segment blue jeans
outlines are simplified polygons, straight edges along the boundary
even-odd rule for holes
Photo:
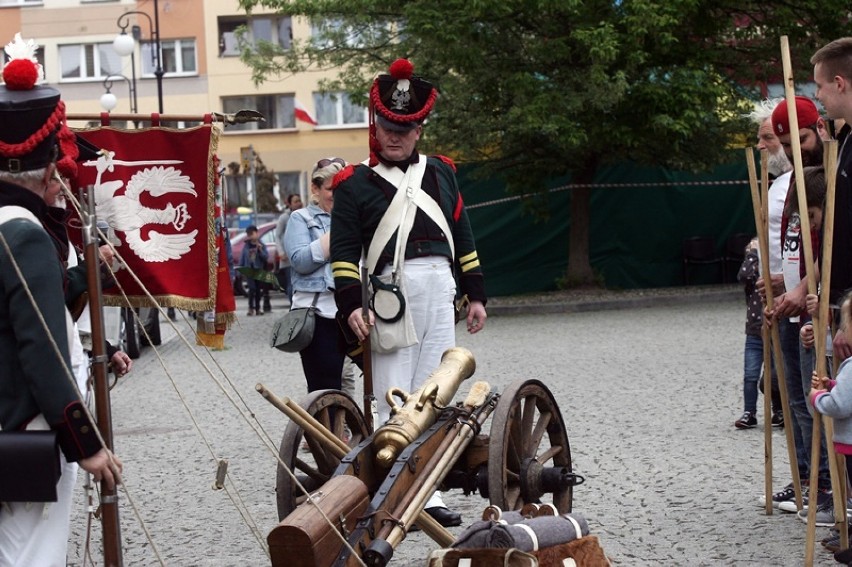
[[[247,278],[248,292],[248,309],[251,311],[261,312],[261,299],[262,293],[261,282],[251,278]]]
[[[811,376],[815,368],[816,356],[816,352],[815,348],[806,348],[800,344],[800,360],[801,378],[803,391],[807,394],[810,390],[811,386]],[[826,443],[825,430],[822,429],[819,469],[819,487],[826,488],[830,486],[830,475],[827,457],[827,447]],[[807,408],[813,417],[813,409],[809,403]],[[809,441],[808,450],[810,451],[812,441]],[[826,340],[831,340],[829,335]]]
[[[808,480],[812,424],[812,418],[808,410],[802,385],[799,355],[799,333],[798,324],[790,322],[787,318],[782,318],[778,323],[782,354],[784,361],[784,372],[792,423],[784,425],[791,427],[795,444],[797,463],[800,479]]]
[[[751,335],[746,335],[744,351],[744,368],[743,383],[744,411],[749,412],[756,413],[757,407],[758,391],[757,387],[761,374],[761,370],[763,363],[763,342],[761,336]]]

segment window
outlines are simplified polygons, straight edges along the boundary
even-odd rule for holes
[[[392,25],[386,22],[354,24],[344,24],[342,20],[338,18],[315,19],[311,23],[311,41],[315,46],[320,48],[324,47],[328,48],[343,44],[348,47],[358,48],[373,44],[381,44],[389,40],[392,33]]]
[[[300,195],[300,180],[301,176],[300,172],[278,172],[276,174],[278,181],[278,195],[275,196],[279,199],[279,206],[283,208],[286,204],[287,195],[294,194]]]
[[[353,103],[347,93],[323,93],[315,92],[313,96],[317,117],[318,124],[322,126],[349,125],[365,125],[368,121],[367,108],[363,106]]]
[[[291,128],[295,128],[294,95],[262,95],[250,96],[222,97],[223,113],[234,113],[242,109],[255,109],[265,117],[265,122],[253,122],[229,126],[227,130],[257,130]]]
[[[121,58],[113,49],[111,43],[99,43],[97,44],[81,44],[59,45],[59,54],[62,80],[82,79],[101,79],[113,74],[121,74]]]
[[[248,19],[244,17],[221,17],[218,22],[219,40],[219,56],[239,56],[238,37],[238,29],[244,26],[246,34],[246,39],[252,46],[257,41],[265,41],[276,44],[283,49],[290,49],[292,41],[292,22],[290,17],[259,16]]]
[[[164,72],[173,75],[192,75],[197,74],[196,49],[195,39],[161,40],[162,66]],[[145,78],[153,76],[156,68],[154,43],[149,41],[141,44],[142,74]]]
[[[42,5],[44,0],[0,0],[0,7],[15,6],[38,5]]]

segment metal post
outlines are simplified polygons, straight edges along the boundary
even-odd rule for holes
[[[164,111],[163,94],[163,77],[165,73],[162,64],[162,52],[160,34],[158,0],[154,0],[154,18],[142,11],[128,11],[119,16],[116,22],[121,31],[121,35],[125,35],[129,22],[129,16],[134,15],[145,17],[148,21],[150,28],[153,45],[152,61],[155,67],[154,73],[157,83],[158,105],[158,111],[161,115]],[[133,70],[133,80],[135,84],[135,61],[134,57],[135,47],[132,52],[127,45],[129,53],[119,53],[122,55],[131,55],[131,62]],[[134,25],[131,29],[134,40],[138,42],[141,36],[141,29]]]
[[[256,180],[256,155],[253,148],[253,145],[249,145],[249,154],[250,179],[252,190],[252,202],[251,200],[253,223],[257,227],[257,214],[258,200]]]

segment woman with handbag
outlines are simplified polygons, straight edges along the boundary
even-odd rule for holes
[[[331,212],[333,206],[332,181],[334,176],[347,165],[341,158],[326,158],[318,161],[311,175],[311,189],[310,204],[306,207],[293,212],[287,224],[284,239],[285,252],[290,259],[293,294],[291,309],[304,308],[315,308],[314,334],[308,346],[299,351],[309,392],[322,389],[341,389],[341,376],[344,359],[344,354],[338,343],[338,327],[335,318],[337,310],[333,289],[333,280],[329,260]]]

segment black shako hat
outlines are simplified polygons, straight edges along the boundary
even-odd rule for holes
[[[408,131],[421,124],[431,111],[438,93],[431,83],[413,75],[414,68],[410,61],[398,58],[389,68],[389,73],[378,76],[375,80],[371,89],[370,100],[378,123],[383,127],[398,131]]]
[[[0,171],[16,173],[43,168],[61,157],[57,165],[63,175],[70,178],[76,175],[76,160],[79,154],[74,135],[65,125],[65,106],[61,100],[59,91],[49,86],[35,84],[42,78],[43,72],[35,57],[36,44],[31,40],[25,41],[16,33],[15,40],[4,47],[10,61],[3,68],[3,82],[0,86]]]
[[[406,59],[398,59],[389,66],[389,74],[380,75],[375,79],[370,91],[370,135],[371,165],[377,162],[376,154],[381,151],[381,146],[375,136],[375,124],[379,124],[384,129],[400,132],[407,132],[419,126],[432,111],[438,92],[430,82],[413,75],[414,65]]]

